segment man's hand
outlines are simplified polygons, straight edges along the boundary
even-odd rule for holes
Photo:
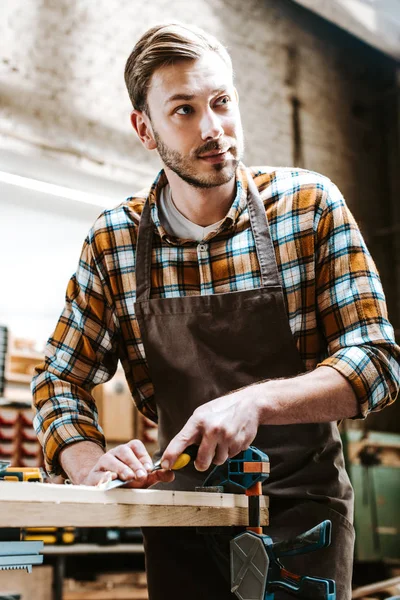
[[[198,471],[207,470],[211,463],[222,464],[228,457],[232,457],[248,447],[254,440],[259,425],[280,425],[302,423],[317,423],[335,421],[356,416],[360,410],[357,398],[348,379],[333,368],[321,365],[313,371],[289,379],[276,379],[259,382],[207,403],[196,409],[184,427],[169,444],[162,458],[162,466],[166,469],[172,464],[188,445],[195,443],[200,446],[195,464]]]
[[[176,460],[181,453],[191,444],[199,444],[199,449],[195,465],[197,471],[206,471],[212,463],[218,465],[224,463],[228,457],[233,457],[241,451],[248,448],[256,436],[259,424],[259,414],[258,405],[252,402],[252,393],[251,388],[239,390],[231,394],[213,400],[196,409],[183,428],[168,445],[162,457],[162,467],[167,470]]]
[[[173,464],[186,447],[193,443],[200,446],[195,464],[198,471],[207,470],[211,463],[222,464],[229,458],[248,448],[255,438],[259,425],[280,425],[302,423],[316,423],[333,421],[356,416],[359,410],[358,400],[348,380],[333,368],[321,365],[313,371],[292,378],[268,380],[257,383],[211,401],[197,408],[181,431],[175,436],[166,449],[162,458],[162,466],[166,469]]]
[[[82,442],[66,447],[60,454],[60,460],[61,464],[73,483],[84,485],[95,486],[111,477],[113,479],[119,478],[125,481],[131,480],[126,487],[137,488],[147,488],[160,481],[167,482],[173,481],[175,475],[169,471],[161,470],[150,473],[153,466],[151,458],[142,442],[138,440],[133,440],[125,444],[120,445],[105,453],[101,448],[92,442]],[[84,465],[82,469],[78,467]]]

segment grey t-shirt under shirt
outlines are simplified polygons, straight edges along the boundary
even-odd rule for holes
[[[217,229],[223,220],[205,227],[196,224],[186,218],[177,208],[174,203],[172,198],[170,185],[168,184],[162,188],[160,195],[158,210],[161,223],[168,234],[183,239],[191,239],[200,242],[212,231]]]

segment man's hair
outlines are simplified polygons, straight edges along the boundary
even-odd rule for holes
[[[147,93],[152,75],[158,68],[185,60],[194,60],[199,58],[207,52],[212,51],[216,53],[224,60],[228,67],[232,70],[232,64],[231,59],[225,47],[213,36],[196,27],[178,23],[171,23],[164,25],[160,25],[150,28],[137,42],[126,63],[125,70],[125,81],[132,104],[135,109],[148,112],[147,103]]]

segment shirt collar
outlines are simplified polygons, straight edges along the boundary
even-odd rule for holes
[[[211,232],[206,238],[206,240],[211,239],[223,231],[227,231],[235,226],[241,214],[247,205],[248,178],[248,173],[246,168],[243,163],[239,163],[236,173],[236,194],[231,206],[227,214],[216,231]],[[149,196],[148,196],[150,204],[151,217],[157,231],[161,238],[174,245],[194,244],[193,240],[187,240],[179,239],[168,234],[162,225],[159,216],[158,205],[161,191],[164,186],[168,184],[168,180],[163,168],[158,174],[150,189]]]

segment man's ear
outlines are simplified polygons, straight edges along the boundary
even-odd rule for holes
[[[157,146],[155,140],[152,129],[150,120],[148,116],[145,112],[134,109],[131,113],[130,117],[131,123],[137,134],[140,140],[147,150],[151,150],[156,149]]]

